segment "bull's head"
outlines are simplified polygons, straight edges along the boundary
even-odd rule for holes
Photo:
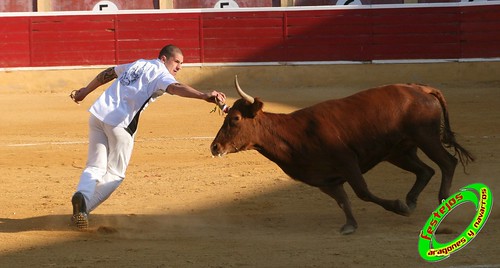
[[[258,140],[257,130],[256,126],[258,125],[258,117],[262,112],[263,103],[258,98],[254,98],[244,92],[240,87],[236,75],[235,80],[235,89],[242,98],[236,101],[228,111],[222,126],[211,145],[211,151],[214,156],[222,156],[228,153],[232,153],[255,148],[255,145]]]

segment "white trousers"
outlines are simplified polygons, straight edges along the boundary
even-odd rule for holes
[[[86,166],[81,175],[79,183],[77,187],[77,192],[81,192],[84,196],[86,201],[87,213],[89,213],[107,199],[117,188],[121,183],[125,177],[125,173],[130,160],[133,148],[134,136],[130,134],[122,127],[115,127],[104,123],[91,114],[89,121],[89,137],[88,158]]]

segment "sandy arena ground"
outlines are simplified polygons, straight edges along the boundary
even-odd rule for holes
[[[104,87],[93,93],[80,106],[70,101],[69,92],[84,85],[101,70],[95,70],[86,77],[76,77],[51,86],[14,72],[2,79],[0,90],[0,190],[0,267],[500,267],[500,205],[495,203],[493,212],[479,236],[463,249],[441,263],[429,264],[420,258],[417,248],[419,232],[436,206],[440,175],[439,170],[420,197],[417,209],[410,217],[403,217],[386,211],[377,205],[360,201],[346,184],[360,228],[354,235],[342,236],[337,232],[344,222],[344,215],[333,200],[318,190],[293,181],[274,164],[254,151],[229,155],[223,158],[211,158],[209,146],[224,118],[210,111],[214,105],[173,96],[164,96],[146,110],[142,117],[134,152],[125,181],[109,199],[91,214],[90,231],[76,231],[70,224],[71,209],[70,200],[86,161],[88,108]],[[483,182],[491,188],[497,201],[500,197],[500,82],[463,83],[452,81],[432,84],[444,92],[448,102],[452,127],[458,135],[458,141],[477,157],[477,161],[467,168],[468,175],[458,166],[451,192],[473,182]],[[352,81],[330,87],[262,88],[248,81],[241,86],[250,94],[261,97],[266,103],[265,110],[272,112],[289,112],[325,99],[342,97],[367,87]],[[381,197],[403,199],[415,180],[412,175],[387,164],[381,164],[365,175],[370,189]],[[471,222],[473,207],[465,205],[451,213],[443,224],[455,233],[438,235],[438,241],[445,242],[454,238]],[[221,88],[230,96],[229,104],[235,100],[236,95],[232,88]]]

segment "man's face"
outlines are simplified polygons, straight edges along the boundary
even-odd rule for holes
[[[183,62],[183,55],[179,53],[176,53],[171,57],[167,59],[164,55],[162,58],[166,67],[170,73],[174,76],[176,76],[177,72],[181,70]]]

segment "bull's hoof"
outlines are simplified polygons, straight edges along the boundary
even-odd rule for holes
[[[409,208],[410,213],[411,213],[416,209],[417,205],[417,203],[415,202],[407,201],[406,203],[408,208]]]
[[[412,203],[406,202],[406,206],[407,204],[409,211],[410,209],[410,213],[413,213],[417,207],[417,203]]]
[[[348,235],[354,233],[356,229],[356,227],[352,225],[348,224],[344,225],[340,230],[340,233],[343,235]]]
[[[410,216],[412,210],[407,204],[400,200],[396,200],[395,208],[394,212],[400,215],[406,216]]]

